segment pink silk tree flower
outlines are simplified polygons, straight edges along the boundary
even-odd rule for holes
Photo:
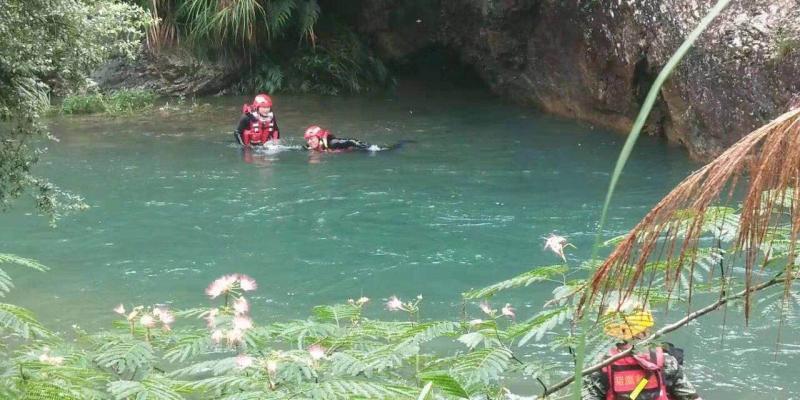
[[[308,348],[308,351],[311,358],[316,361],[321,359],[325,357],[326,351],[322,346],[318,344],[314,344]]]
[[[495,310],[491,308],[490,304],[486,301],[485,300],[481,302],[479,306],[482,311],[486,314],[490,316],[494,314]]]
[[[234,317],[233,322],[234,329],[242,331],[252,328],[253,324],[252,320],[248,317],[242,315]]]
[[[511,305],[510,303],[506,303],[504,307],[501,310],[502,315],[505,316],[515,319],[515,310]]]
[[[564,247],[568,245],[567,240],[565,237],[553,234],[546,238],[544,249],[549,249],[556,254],[562,258],[562,260],[566,262],[566,259],[564,253]]]
[[[254,361],[254,358],[250,356],[246,355],[238,355],[235,359],[236,365],[241,369],[245,369],[253,365]]]
[[[119,304],[112,310],[116,313],[124,316],[127,313],[123,304]]]
[[[233,307],[235,314],[240,315],[246,314],[249,310],[249,304],[247,300],[243,297],[239,297],[234,301],[233,306]]]
[[[144,314],[140,319],[139,323],[140,322],[144,328],[152,328],[156,326],[156,321],[154,317],[149,314]]]
[[[386,306],[387,310],[392,311],[397,311],[402,309],[403,308],[403,304],[401,300],[395,296],[391,296],[387,302],[386,301]]]
[[[258,288],[256,281],[252,278],[246,275],[239,275],[239,284],[240,288],[244,291],[252,291]]]

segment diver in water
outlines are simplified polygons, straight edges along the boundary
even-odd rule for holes
[[[337,138],[328,131],[318,126],[314,125],[307,128],[304,135],[306,142],[305,149],[313,151],[336,151],[381,149],[376,146],[372,146],[355,139],[345,139]]]
[[[280,140],[280,134],[277,121],[272,110],[272,100],[267,94],[259,94],[255,98],[252,104],[245,104],[243,107],[243,114],[234,133],[235,138],[239,144],[244,146],[257,145],[263,145],[272,140]]]

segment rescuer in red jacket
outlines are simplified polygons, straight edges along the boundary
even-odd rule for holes
[[[277,121],[272,110],[272,100],[267,94],[259,94],[255,98],[252,104],[245,104],[243,107],[243,114],[234,133],[235,138],[239,144],[244,146],[257,145],[263,145],[270,141],[280,139],[280,133]]]

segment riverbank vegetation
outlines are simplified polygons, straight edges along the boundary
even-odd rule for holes
[[[55,219],[64,212],[85,207],[80,197],[61,190],[46,179],[33,174],[31,169],[42,151],[34,142],[49,136],[40,118],[49,107],[49,95],[54,92],[68,93],[86,88],[88,75],[102,63],[114,56],[131,57],[137,52],[149,20],[144,10],[137,6],[108,1],[52,0],[11,0],[0,3],[0,209],[8,208],[13,200],[25,194],[32,195],[39,210]]]
[[[348,24],[343,23],[340,9],[352,8],[353,5],[331,5],[323,11],[316,0],[247,0],[222,3],[202,0],[157,0],[135,2],[150,12],[154,22],[147,31],[146,49],[154,54],[186,48],[200,58],[236,64],[241,71],[240,78],[232,87],[234,91],[248,93],[264,91],[272,93],[281,91],[330,94],[361,93],[387,87],[392,81],[382,61],[377,58]]]
[[[77,94],[67,95],[63,100],[60,107],[61,114],[89,114],[98,113],[121,114],[128,114],[152,108],[157,97],[153,91],[131,89],[114,91],[109,93]]]

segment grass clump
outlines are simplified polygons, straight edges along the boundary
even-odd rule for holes
[[[61,114],[67,114],[130,113],[151,108],[157,96],[154,92],[148,90],[128,89],[111,92],[107,94],[100,93],[72,95],[67,96],[63,101],[61,107]]]
[[[64,114],[88,114],[104,112],[105,108],[102,94],[96,93],[98,94],[74,95],[68,95],[63,101],[61,107],[61,112]]]

